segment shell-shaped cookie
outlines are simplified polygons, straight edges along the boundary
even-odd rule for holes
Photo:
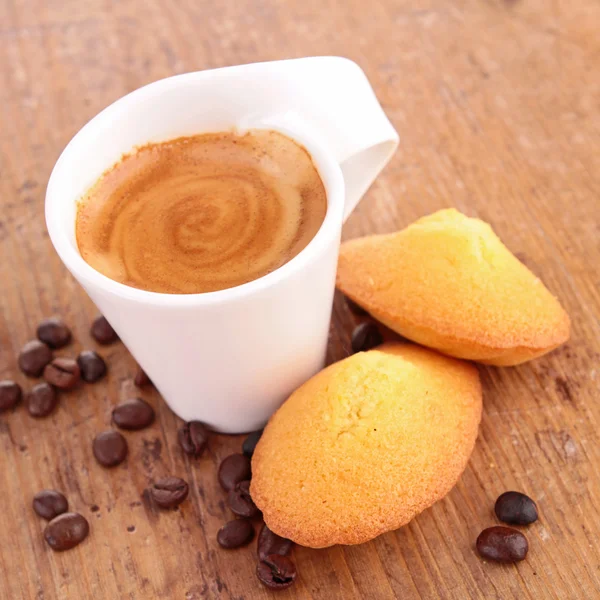
[[[251,495],[271,530],[302,545],[318,548],[338,544],[357,544],[367,541],[384,532],[398,528],[448,493],[463,472],[475,443],[482,409],[481,388],[478,373],[474,366],[415,345],[394,343],[352,356],[326,368],[295,391],[270,420],[253,455]]]
[[[537,277],[506,248],[487,223],[466,216],[453,209],[446,209],[423,218],[397,233],[367,237],[346,242],[341,247],[337,278],[338,288],[388,327],[407,338],[452,356],[500,366],[516,365],[546,353],[565,342],[569,336],[570,324],[568,316],[558,301]]]

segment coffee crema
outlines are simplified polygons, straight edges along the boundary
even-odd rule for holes
[[[76,220],[76,240],[81,255],[92,267],[112,279],[133,287],[156,292],[183,294],[208,292],[230,288],[259,278],[275,270],[296,256],[316,235],[325,217],[327,204],[325,188],[308,152],[297,143],[279,132],[264,130],[251,130],[243,134],[232,132],[210,133],[149,144],[126,156],[105,173],[79,202]]]

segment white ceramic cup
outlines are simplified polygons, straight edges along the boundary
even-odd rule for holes
[[[82,128],[63,151],[51,175],[46,194],[46,219],[50,237],[61,259],[103,313],[174,412],[185,420],[201,420],[219,432],[238,433],[259,429],[294,389],[323,367],[326,352],[342,223],[394,153],[399,137],[382,110],[363,71],[352,61],[336,57],[316,57],[237,66],[174,76],[140,88],[110,105]],[[266,276],[234,288],[209,293],[182,295],[148,292],[115,282],[93,269],[79,255],[75,237],[76,203],[103,172],[136,146],[206,132],[233,129],[273,128],[298,141],[309,151],[323,181],[328,203],[325,220],[314,239],[294,259]]]

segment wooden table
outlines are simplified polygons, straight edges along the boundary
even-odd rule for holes
[[[60,263],[49,242],[43,219],[44,188],[55,160],[72,135],[101,108],[140,85],[171,74],[240,63],[313,54],[340,54],[356,60],[365,70],[401,138],[400,150],[345,227],[345,238],[397,229],[425,214],[449,205],[489,221],[505,242],[560,298],[574,322],[571,342],[551,355],[516,369],[482,368],[486,406],[479,441],[465,474],[450,495],[402,529],[361,546],[294,550],[300,576],[296,586],[279,598],[458,599],[592,599],[600,597],[599,385],[600,381],[600,4],[594,0],[473,0],[413,2],[406,0],[283,0],[211,1],[0,0],[0,378],[15,377],[27,388],[32,385],[17,372],[15,356],[43,316],[62,315],[73,328],[76,340],[62,355],[95,346],[87,331],[96,309]],[[226,553],[215,542],[216,531],[228,517],[224,495],[214,481],[219,459],[240,448],[241,438],[217,437],[206,456],[194,462],[182,456],[175,439],[179,422],[153,391],[142,393],[159,411],[153,428],[128,435],[131,454],[126,464],[109,472],[98,466],[91,455],[91,438],[109,424],[111,406],[133,394],[134,362],[120,343],[103,350],[110,367],[109,381],[62,397],[59,410],[48,420],[34,421],[22,407],[0,417],[0,596],[1,600],[271,598],[256,580],[254,548]],[[538,501],[542,520],[527,530],[531,548],[528,560],[514,567],[484,563],[473,550],[478,531],[495,523],[492,508],[496,496],[508,489],[524,490]],[[65,491],[73,508],[91,520],[91,535],[80,547],[62,554],[51,552],[42,539],[43,524],[30,509],[33,494],[46,486]],[[151,479],[171,473],[185,477],[192,485],[191,497],[177,512],[157,513],[140,495]],[[331,338],[331,359],[344,356],[355,320],[341,298],[336,298]]]

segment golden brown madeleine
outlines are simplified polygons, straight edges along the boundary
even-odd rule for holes
[[[537,277],[506,248],[487,223],[466,216],[453,209],[446,209],[420,219],[405,229],[393,234],[367,237],[346,242],[341,247],[337,278],[338,288],[388,327],[407,338],[452,356],[500,366],[515,365],[545,354],[566,341],[569,336],[570,320],[560,304]]]
[[[324,547],[336,544],[358,544],[401,526],[449,492],[464,470],[476,440],[482,405],[480,380],[475,366],[415,345],[394,343],[354,355],[323,370],[294,392],[270,420],[253,454],[251,494],[268,527],[279,535],[309,547]]]

